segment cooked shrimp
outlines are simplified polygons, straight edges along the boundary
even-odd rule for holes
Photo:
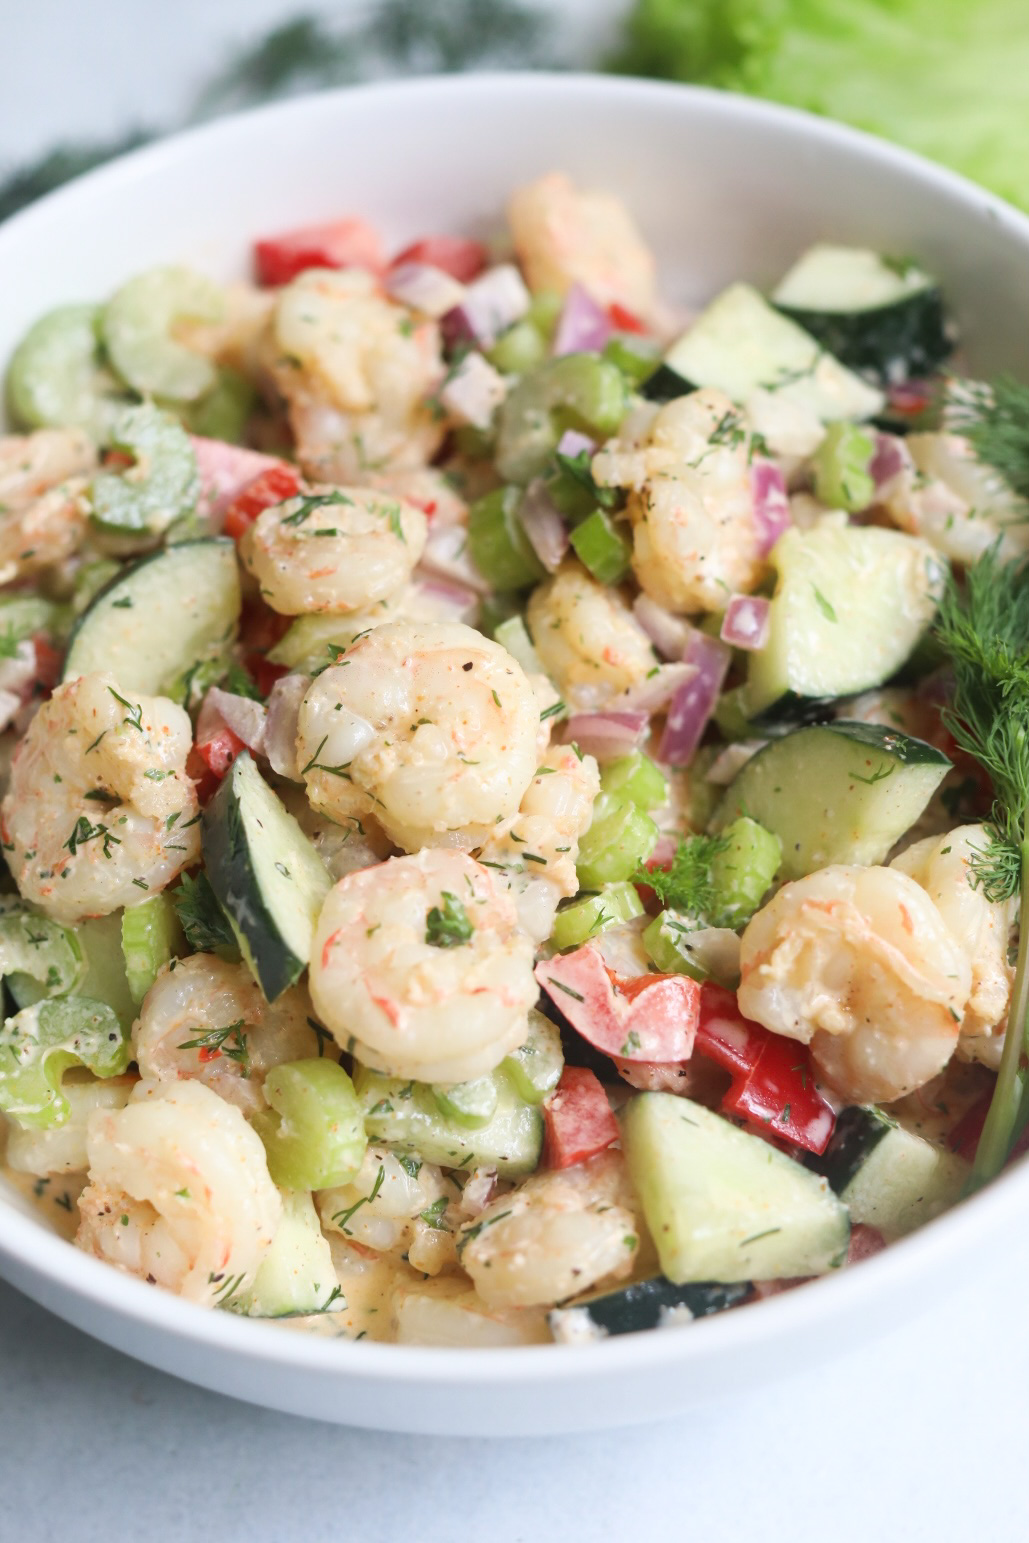
[[[300,707],[296,750],[312,804],[341,823],[373,817],[396,844],[410,851],[429,845],[472,847],[481,843],[496,823],[515,812],[535,770],[539,705],[523,670],[504,649],[463,624],[394,622],[380,626],[353,642],[338,665],[326,669],[313,681]]]
[[[750,482],[750,438],[746,420],[722,391],[707,387],[670,402],[655,415],[642,446],[615,440],[593,460],[594,475],[602,485],[631,487],[628,509],[633,526],[633,566],[641,588],[655,601],[673,612],[722,611],[731,593],[752,591],[764,574]]]
[[[534,646],[547,673],[551,676],[568,706],[586,712],[601,708],[656,667],[657,661],[649,640],[619,592],[596,582],[576,560],[566,560],[554,576],[532,592],[526,615]]]
[[[579,887],[576,869],[579,839],[591,824],[594,801],[599,790],[599,770],[593,756],[579,754],[572,746],[558,745],[547,750],[521,802],[519,812],[499,825],[477,855],[495,871],[502,872],[516,897],[521,925],[538,944],[549,937],[558,900],[574,895]]]
[[[526,1039],[528,1012],[537,998],[531,941],[518,930],[514,902],[489,871],[462,853],[429,849],[348,875],[329,892],[319,919],[312,948],[311,993],[318,1015],[340,1043],[364,1064],[391,1075],[427,1081],[458,1082],[485,1074]]]
[[[243,564],[258,581],[262,596],[273,609],[288,615],[321,612],[348,613],[373,605],[403,589],[424,548],[427,528],[425,515],[412,504],[362,488],[314,488],[312,495],[302,495],[264,510],[247,530],[239,546]]]
[[[279,1063],[319,1055],[319,1040],[311,1026],[311,1006],[306,990],[294,986],[268,1004],[244,964],[228,964],[212,954],[201,953],[173,962],[161,971],[142,1002],[132,1033],[134,1056],[143,1077],[156,1081],[197,1079],[248,1114],[265,1106],[262,1089],[265,1073]]]
[[[458,1244],[462,1266],[472,1278],[479,1297],[490,1307],[526,1307],[556,1304],[603,1281],[615,1281],[629,1276],[639,1245],[639,1224],[621,1153],[610,1151],[567,1169],[537,1174],[516,1189],[498,1198],[462,1231]]]
[[[959,1054],[997,1069],[1015,972],[1008,959],[1009,940],[1018,915],[1018,896],[1000,904],[989,901],[980,887],[973,888],[969,881],[971,861],[988,843],[988,833],[983,825],[969,824],[958,828],[941,837],[932,836],[916,843],[895,858],[891,866],[915,879],[932,899],[953,938],[968,956],[971,967],[971,987],[960,1029]]]
[[[0,584],[6,584],[73,556],[81,545],[88,528],[87,476],[97,465],[96,449],[88,435],[77,429],[44,429],[27,436],[11,436],[0,439]]]
[[[739,1006],[745,1014],[775,1032],[811,1045],[815,1065],[848,1102],[890,1101],[915,1090],[941,1071],[954,1052],[973,977],[966,953],[952,936],[933,901],[913,879],[894,868],[837,865],[788,884],[751,920],[742,937]]]
[[[383,1146],[369,1146],[359,1174],[347,1185],[319,1192],[315,1201],[324,1229],[381,1253],[403,1252],[415,1268],[436,1275],[443,1264],[454,1261],[454,1236],[446,1217],[452,1208],[456,1214],[461,1198],[460,1190],[436,1165],[407,1157],[402,1160]]]
[[[618,198],[608,193],[578,191],[565,173],[551,173],[517,190],[509,202],[508,217],[516,251],[531,289],[564,292],[578,282],[601,304],[620,303],[640,317],[647,317],[655,307],[655,262],[626,208]]]
[[[14,755],[9,789],[0,808],[7,861],[21,895],[61,922],[73,922],[89,915],[105,915],[164,888],[181,870],[200,858],[196,789],[184,770],[193,736],[188,713],[165,697],[127,696],[110,675],[94,674],[63,683],[40,708]]]
[[[360,481],[365,473],[426,464],[441,443],[445,427],[432,412],[427,399],[443,377],[438,327],[385,298],[371,275],[357,268],[343,271],[308,270],[284,288],[277,299],[270,338],[271,372],[288,405],[300,462],[308,476],[335,484]]]
[[[96,1111],[88,1128],[89,1183],[81,1197],[77,1245],[125,1272],[207,1305],[222,1305],[250,1283],[275,1234],[282,1212],[281,1198],[269,1175],[263,1145],[240,1111],[198,1081],[164,1082],[142,1081],[124,1109]]]
[[[902,467],[883,490],[883,506],[895,524],[907,532],[922,537],[945,556],[963,564],[971,563],[1000,539],[1002,556],[1009,559],[1024,553],[1029,545],[1025,502],[1017,499],[1007,482],[978,458],[971,442],[958,434],[925,433],[911,435],[896,444]]]

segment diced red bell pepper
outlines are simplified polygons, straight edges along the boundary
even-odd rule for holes
[[[631,311],[618,302],[611,302],[607,308],[608,317],[613,327],[618,331],[640,334],[644,334],[650,329]]]
[[[431,266],[441,270],[460,282],[467,283],[476,278],[486,266],[489,255],[482,243],[463,237],[442,235],[425,237],[411,244],[393,258],[390,267],[397,267],[403,264],[417,264]]]
[[[300,477],[295,469],[282,463],[261,471],[236,497],[226,510],[223,527],[226,535],[237,541],[254,522],[263,510],[296,496],[300,488]]]
[[[933,399],[933,387],[930,381],[916,379],[892,383],[887,388],[887,396],[890,409],[895,413],[908,417],[915,418],[923,413],[931,406]]]
[[[700,1010],[700,988],[696,982],[680,974],[651,974],[627,980],[610,973],[599,951],[589,944],[573,952],[541,962],[536,969],[536,979],[580,1035],[601,1052],[628,1060],[666,1063],[687,1060],[691,1054]]]
[[[734,993],[706,982],[701,989],[700,1015],[695,1050],[729,1071],[734,1081],[722,1104],[723,1109],[812,1152],[821,1153],[827,1145],[836,1121],[833,1110],[817,1089],[807,1046],[771,1032],[743,1016]]]
[[[566,1065],[556,1089],[544,1102],[545,1139],[544,1166],[551,1168],[566,1168],[582,1162],[608,1148],[619,1137],[619,1128],[599,1079],[589,1068]]]
[[[200,484],[199,510],[205,515],[217,518],[230,506],[234,499],[264,471],[274,468],[292,469],[279,457],[271,456],[255,450],[191,434],[190,441],[196,458]]]
[[[383,270],[385,262],[380,236],[374,228],[359,218],[349,217],[330,222],[303,227],[254,242],[254,259],[258,282],[265,286],[284,285],[309,268],[338,268],[359,267],[377,274]]]
[[[247,655],[244,661],[245,668],[263,698],[267,698],[276,682],[289,673],[288,667],[271,662],[261,653],[254,652]]]
[[[63,655],[43,634],[37,633],[33,638],[35,653],[36,682],[45,690],[52,690],[60,677],[63,661]]]
[[[228,725],[221,725],[208,736],[197,742],[194,748],[206,767],[217,779],[221,780],[237,757],[245,747],[244,742]]]

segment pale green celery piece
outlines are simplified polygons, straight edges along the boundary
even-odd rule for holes
[[[649,956],[659,973],[684,974],[697,981],[708,979],[708,971],[694,954],[690,940],[700,931],[697,921],[667,908],[652,920],[642,934],[642,940]]]
[[[651,817],[631,803],[626,802],[609,811],[606,805],[580,841],[577,871],[581,887],[598,888],[604,884],[628,879],[651,854],[658,840],[659,829]],[[601,794],[598,803],[609,796]]]
[[[7,1019],[0,1030],[0,1109],[10,1118],[27,1128],[46,1128],[65,1123],[71,1109],[61,1090],[62,1077],[72,1066],[83,1066],[101,1079],[122,1074],[127,1068],[131,1046],[113,1010],[104,1002],[78,996],[45,999]]]
[[[21,428],[79,427],[102,439],[120,388],[103,364],[97,333],[101,308],[91,305],[75,304],[62,306],[44,315],[26,333],[11,358],[6,377],[7,400],[12,419]]]
[[[782,861],[782,844],[779,837],[751,818],[742,815],[724,828],[722,835],[727,844],[712,858],[711,871],[715,902],[713,910],[723,925],[738,928],[749,920],[774,880]]]
[[[551,934],[551,941],[556,948],[562,951],[579,947],[602,932],[631,920],[643,914],[643,907],[634,884],[624,883],[606,884],[598,893],[580,897],[558,911]]]
[[[173,903],[165,892],[151,896],[137,905],[124,909],[121,918],[122,949],[129,991],[135,1004],[139,1005],[161,970],[175,956],[183,950],[184,938]]]
[[[571,428],[603,439],[615,433],[627,409],[629,397],[624,378],[616,366],[594,354],[579,353],[551,359],[518,382],[506,398],[500,412],[496,460],[498,473],[506,481],[524,484],[544,471],[563,432]]]
[[[627,799],[638,807],[648,812],[665,804],[668,797],[668,781],[652,760],[639,750],[605,763],[601,773],[600,786],[604,793]]]
[[[491,1073],[474,1080],[457,1084],[433,1084],[433,1093],[440,1111],[460,1125],[470,1129],[477,1129],[489,1123],[496,1111],[498,1100],[498,1093],[495,1080]]]
[[[51,600],[35,594],[16,594],[0,599],[0,638],[5,642],[17,643],[39,632],[52,634],[60,631],[63,625],[63,607]]]
[[[77,617],[83,614],[95,597],[105,585],[121,571],[121,564],[111,558],[101,558],[85,564],[76,572],[71,605],[73,613]]]
[[[150,270],[129,280],[109,301],[102,316],[102,334],[112,365],[126,383],[142,394],[190,403],[212,391],[218,380],[217,370],[210,360],[173,338],[174,325],[189,321],[218,322],[224,314],[224,294],[220,287],[204,276],[183,267],[164,267]]]
[[[501,1065],[515,1091],[522,1099],[531,1104],[540,1104],[559,1082],[564,1064],[564,1058],[560,1033],[556,1025],[541,1012],[533,1008],[529,1014],[528,1034],[524,1043],[505,1058]]]
[[[180,414],[183,425],[191,434],[234,444],[241,443],[249,420],[258,402],[258,391],[241,372],[220,366],[214,386],[205,395],[181,408]]]
[[[154,536],[162,534],[174,521],[188,515],[196,505],[200,486],[195,455],[187,433],[175,419],[149,404],[124,409],[116,417],[110,435],[112,447],[133,457],[135,464],[121,472],[103,471],[94,478],[90,491],[93,522],[111,533]]]
[[[537,1168],[542,1148],[542,1118],[535,1102],[519,1097],[511,1078],[500,1067],[492,1074],[496,1081],[498,1100],[494,1115],[486,1125],[472,1129],[443,1114],[429,1085],[386,1076],[355,1064],[354,1083],[362,1107],[369,1139],[447,1168],[496,1167],[502,1177],[517,1178]]]
[[[252,1123],[265,1144],[271,1178],[282,1188],[311,1191],[349,1183],[360,1169],[367,1143],[360,1104],[351,1078],[337,1062],[326,1057],[283,1063],[271,1069],[264,1082],[264,1095],[270,1109],[254,1114]]]
[[[564,296],[554,290],[544,289],[536,292],[532,297],[525,319],[536,327],[549,342],[554,334],[564,306]]]
[[[281,1189],[282,1216],[274,1237],[258,1268],[252,1283],[223,1303],[226,1310],[257,1318],[290,1318],[343,1309],[347,1305],[338,1284],[329,1243],[322,1233],[319,1219],[311,1194],[305,1191]]]
[[[728,741],[744,740],[754,736],[755,730],[748,714],[746,685],[741,685],[722,693],[717,702],[714,713],[714,721],[721,735]]]
[[[521,615],[515,615],[501,622],[495,627],[493,635],[496,642],[506,649],[528,675],[545,675],[546,671],[535,649],[524,619]]]
[[[34,913],[15,901],[0,914],[0,973],[20,1008],[45,998],[65,995],[75,990],[82,984],[87,969],[82,948],[75,931]]]
[[[130,1029],[136,1015],[136,1007],[129,989],[121,943],[122,924],[120,912],[116,912],[107,916],[87,919],[75,925],[75,933],[85,958],[86,974],[79,987],[80,994],[106,1002],[113,1010],[126,1031]]]
[[[824,439],[813,457],[816,496],[830,507],[856,512],[867,508],[872,503],[875,493],[875,482],[869,470],[876,449],[873,435],[851,423],[837,422],[829,425]]]
[[[495,368],[508,375],[522,375],[539,366],[546,358],[549,350],[547,338],[536,325],[524,318],[510,326],[486,352],[486,357]]]
[[[523,490],[516,484],[494,489],[473,502],[469,510],[468,535],[468,552],[476,568],[493,590],[505,591],[523,589],[536,584],[546,577],[546,572],[525,533],[518,515]]]
[[[228,652],[197,660],[170,684],[165,694],[189,710],[198,706],[212,685],[216,685],[224,679],[233,661],[233,656]]]

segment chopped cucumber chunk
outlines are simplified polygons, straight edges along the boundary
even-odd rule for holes
[[[319,1219],[311,1195],[305,1191],[282,1189],[282,1217],[271,1244],[261,1262],[251,1285],[224,1304],[227,1310],[258,1318],[278,1318],[302,1316],[345,1308],[346,1304],[336,1277],[329,1243],[322,1233]]]
[[[806,1158],[807,1166],[824,1176],[849,1209],[853,1222],[871,1224],[889,1240],[905,1235],[959,1201],[971,1172],[968,1162],[910,1130],[875,1106],[855,1106],[842,1110],[824,1154]]]
[[[824,1181],[760,1138],[734,1126],[705,1107],[671,1093],[643,1093],[629,1100],[622,1113],[622,1142],[628,1169],[657,1249],[663,1273],[673,1282],[736,1282],[790,1278],[824,1273],[844,1262],[850,1227],[847,1210]]]
[[[914,824],[951,766],[946,756],[929,744],[877,725],[839,721],[797,730],[771,742],[745,763],[725,794],[713,821],[715,829],[730,827],[745,811],[781,841],[783,878],[793,880],[835,863],[870,864],[881,863],[895,842]]]

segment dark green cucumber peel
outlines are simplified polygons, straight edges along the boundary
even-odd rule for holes
[[[678,1285],[661,1276],[657,1276],[571,1305],[570,1310],[584,1309],[593,1324],[610,1336],[660,1328],[663,1312],[683,1306],[697,1319],[743,1304],[754,1293],[751,1282],[730,1283],[690,1283]]]
[[[805,1165],[826,1179],[836,1194],[842,1194],[879,1143],[893,1130],[897,1128],[896,1122],[875,1106],[851,1106],[841,1111],[837,1118],[831,1139],[824,1153],[806,1155]]]
[[[639,394],[647,400],[658,403],[665,403],[692,393],[697,389],[696,385],[666,363],[660,363],[639,388]]]
[[[827,311],[777,304],[775,308],[815,337],[828,352],[849,368],[871,376],[881,382],[915,378],[935,373],[954,348],[953,334],[946,317],[941,290],[932,285],[879,307],[858,311]]]

